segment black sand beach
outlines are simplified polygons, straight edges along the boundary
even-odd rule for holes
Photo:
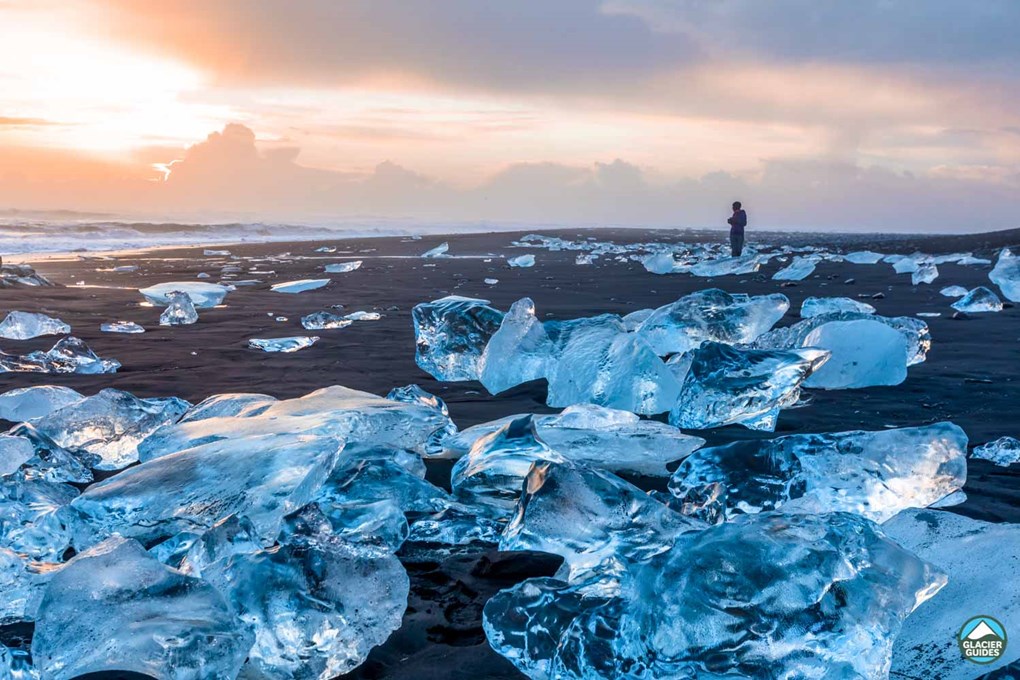
[[[204,256],[202,247],[124,254],[112,259],[26,259],[42,274],[65,287],[0,290],[0,311],[40,312],[61,318],[99,355],[118,359],[124,366],[113,376],[0,375],[0,391],[31,385],[62,384],[88,394],[112,386],[142,396],[179,396],[193,402],[223,392],[262,392],[285,399],[335,384],[385,395],[391,388],[414,383],[444,399],[460,428],[515,413],[546,412],[544,382],[529,383],[493,398],[477,383],[439,383],[415,366],[411,309],[415,304],[451,294],[486,298],[502,310],[524,295],[534,299],[540,318],[566,319],[603,312],[624,313],[661,305],[698,290],[717,287],[732,293],[785,293],[792,305],[781,326],[797,321],[801,302],[808,296],[862,296],[885,317],[940,311],[941,317],[927,318],[933,342],[926,362],[910,368],[908,380],[899,386],[839,391],[806,390],[810,404],[782,412],[775,435],[909,426],[950,420],[964,428],[974,446],[1005,435],[1020,436],[1019,308],[955,321],[941,287],[988,285],[989,266],[939,265],[940,277],[930,285],[911,286],[910,275],[896,275],[889,264],[864,265],[824,262],[805,280],[784,288],[769,277],[783,265],[773,262],[756,274],[705,279],[684,274],[659,276],[647,272],[640,263],[603,257],[591,265],[575,265],[575,253],[508,247],[520,234],[499,233],[408,239],[395,238],[225,246],[234,255],[260,259],[243,261],[237,279],[257,278],[264,283],[232,291],[221,308],[202,310],[196,325],[170,328],[158,326],[159,308],[141,305],[137,288],[173,280],[189,281],[205,270],[215,282],[228,257]],[[492,553],[456,555],[441,563],[405,560],[412,578],[412,595],[404,626],[350,678],[521,678],[511,665],[489,649],[480,625],[481,607],[492,592],[527,577],[555,572],[557,560],[546,556]],[[872,249],[887,253],[970,251],[991,258],[999,247],[1020,244],[1020,231],[957,237],[890,237],[793,234],[749,234],[754,242],[825,246],[840,251]],[[953,511],[989,521],[1020,521],[1019,472],[971,460],[966,502]],[[594,237],[619,243],[684,241],[723,236],[660,231],[562,230],[548,234],[570,239]],[[379,311],[381,320],[357,322],[345,329],[309,332],[300,327],[300,316],[341,304],[344,312]],[[246,348],[248,338],[319,334],[316,346],[294,354],[269,354]],[[295,279],[329,277],[333,282],[324,288],[291,296],[272,292],[268,285]],[[734,426],[701,433],[711,444],[771,435]],[[148,329],[141,336],[99,332],[101,322],[132,320]],[[3,351],[19,354],[52,346],[53,337],[28,341],[3,341]],[[322,265],[352,259],[365,261],[356,272],[325,275]],[[535,267],[508,269],[502,256],[535,253]],[[431,462],[430,480],[448,486],[449,463]],[[449,258],[423,259],[417,256],[445,240],[450,242]],[[337,246],[336,254],[315,253],[321,245]],[[126,265],[138,265],[134,272],[108,271]],[[252,267],[275,274],[248,274]]]

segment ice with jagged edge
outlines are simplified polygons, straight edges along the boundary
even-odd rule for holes
[[[523,255],[507,258],[506,263],[512,268],[528,268],[534,266],[536,260],[534,255],[530,254]]]
[[[192,405],[177,397],[140,399],[125,391],[107,388],[94,395],[83,399],[31,421],[35,428],[64,448],[79,449],[98,455],[102,460],[93,467],[100,470],[118,470],[138,461],[138,444],[160,427],[175,423]]]
[[[35,449],[31,441],[24,437],[7,434],[0,434],[0,477],[13,474],[26,462],[35,455]]]
[[[816,347],[830,351],[832,355],[827,363],[806,381],[805,386],[827,389],[838,389],[899,384],[906,378],[907,367],[924,361],[931,342],[927,324],[914,317],[890,317],[852,312],[838,312],[811,317],[788,327],[774,329],[756,339],[753,347],[783,349],[802,347]]]
[[[845,297],[807,297],[801,305],[800,316],[805,319],[827,314],[847,312],[866,314],[873,314],[877,311],[872,305]]]
[[[210,308],[221,304],[229,291],[227,287],[218,284],[189,281],[178,281],[165,283],[138,290],[152,305],[165,306],[170,304],[171,300],[169,293],[180,292],[187,294],[196,308]]]
[[[513,516],[502,533],[499,548],[505,551],[531,550],[561,555],[565,560],[558,577],[571,582],[586,578],[589,574],[612,577],[622,562],[640,562],[669,549],[680,534],[708,526],[698,520],[680,515],[631,484],[608,472],[573,463],[555,463],[540,460],[532,465],[524,482],[522,495]]]
[[[707,289],[687,295],[674,302],[655,309],[637,326],[636,333],[661,356],[689,351],[708,341],[736,344],[750,343],[773,327],[789,308],[789,300],[782,294],[754,296],[731,294],[718,289]]]
[[[208,678],[212,680],[230,680],[235,678],[254,640],[247,624],[233,612],[221,594],[210,584],[166,567],[146,552],[136,541],[115,537],[75,557],[51,579],[40,604],[32,642],[33,663],[47,678],[66,680],[90,673],[132,671],[158,678]]]
[[[662,275],[675,273],[687,269],[677,262],[672,252],[661,252],[646,256],[640,260],[645,269],[651,273]]]
[[[289,337],[271,338],[250,338],[247,345],[251,348],[271,353],[292,353],[313,346],[320,338],[317,336],[287,336]]]
[[[36,479],[25,479],[18,476],[0,478],[0,547],[13,550],[25,557],[44,562],[60,562],[71,541],[71,532],[63,508],[79,495],[79,490],[68,484],[54,483]]]
[[[278,283],[271,286],[271,291],[278,293],[289,294],[295,294],[322,288],[328,285],[332,280],[331,279],[304,279]]]
[[[79,450],[69,450],[62,447],[28,423],[22,423],[12,428],[8,433],[9,437],[14,440],[21,439],[28,441],[32,449],[32,456],[21,463],[15,475],[23,479],[35,479],[58,483],[67,482],[83,484],[89,484],[95,479],[91,469],[101,461],[98,455]],[[21,459],[26,450],[21,443],[16,445],[19,451],[17,459]]]
[[[458,431],[456,424],[450,419],[448,407],[444,400],[414,384],[392,389],[385,397],[393,401],[421,406],[432,410],[441,416],[441,420],[445,425],[433,433],[425,444],[425,454],[437,454],[443,452],[446,439],[456,435]]]
[[[558,322],[545,322],[545,329],[556,346],[556,360],[552,362],[548,374],[547,405],[557,407],[588,403],[649,415],[668,411],[676,401],[681,385],[665,364],[638,333],[628,333],[620,317],[608,315]]]
[[[416,343],[416,361],[418,366],[437,379],[444,381],[478,380],[480,372],[481,357],[488,342],[499,329],[504,317],[503,313],[490,306],[488,300],[455,296],[448,296],[435,301],[416,305],[412,311]]]
[[[799,281],[804,279],[813,273],[817,265],[822,259],[817,256],[798,256],[793,259],[789,265],[773,274],[772,280],[783,281]]]
[[[382,314],[378,312],[374,312],[359,310],[360,311],[351,312],[343,316],[345,319],[353,321],[375,321],[382,318]]]
[[[36,561],[5,547],[0,547],[0,626],[34,619],[48,582],[54,572],[60,569],[61,565],[49,562]]]
[[[949,306],[958,311],[970,314],[977,313],[1000,312],[1003,308],[1003,303],[995,293],[989,289],[983,286],[979,286],[970,291],[964,296]]]
[[[449,242],[444,242],[420,255],[423,258],[434,258],[446,256],[449,249]]]
[[[912,509],[903,511],[882,525],[882,531],[891,539],[948,575],[948,585],[927,602],[923,603],[906,621],[894,644],[890,677],[899,678],[922,677],[943,680],[968,680],[1016,662],[1020,657],[1020,646],[1007,644],[1003,654],[998,660],[975,671],[976,666],[961,656],[956,636],[966,618],[982,614],[991,614],[1012,631],[1020,620],[1020,590],[1015,587],[1020,575],[1015,556],[1020,553],[1020,524],[986,522],[939,510]]]
[[[52,385],[44,385],[10,390],[0,395],[0,419],[16,422],[22,422],[44,416],[54,411],[84,398],[82,394],[68,387]]]
[[[91,486],[71,503],[75,549],[84,549],[114,534],[136,538],[148,544],[184,531],[203,531],[230,514],[241,514],[251,520],[264,540],[271,542],[275,537],[283,517],[308,503],[336,465],[344,443],[335,437],[294,434],[262,434],[218,440],[147,461]]]
[[[99,326],[102,332],[114,333],[135,334],[145,333],[145,328],[135,322],[121,320],[117,321],[104,323]]]
[[[362,267],[363,261],[359,260],[345,262],[328,264],[324,266],[324,271],[327,273],[346,273],[354,271]]]
[[[509,517],[520,495],[522,482],[535,461],[562,462],[567,460],[552,449],[538,436],[531,416],[525,416],[511,421],[499,429],[481,437],[473,444],[468,454],[458,460],[451,471],[451,486],[455,497],[466,504],[482,506],[497,515]]]
[[[1015,302],[1020,302],[1020,257],[1014,255],[1009,248],[1004,248],[1000,251],[995,265],[989,274],[989,279],[999,287],[1003,295],[1009,300]]]
[[[914,272],[913,270],[911,277],[912,281],[912,285],[929,284],[938,278],[939,272],[935,263],[921,263]]]
[[[187,293],[178,291],[170,291],[165,295],[169,300],[169,304],[160,316],[159,322],[161,326],[175,326],[190,325],[198,322],[198,314],[190,296]]]
[[[944,422],[921,427],[825,434],[792,435],[771,440],[746,441],[698,450],[681,462],[668,484],[676,506],[685,514],[711,522],[729,521],[740,515],[778,509],[800,512],[851,512],[882,522],[901,510],[913,507],[926,507],[961,489],[966,479],[967,436],[956,424]]]
[[[569,582],[558,578],[531,579],[492,597],[484,608],[483,625],[490,645],[529,677],[585,680],[612,677],[742,677],[765,678],[848,677],[880,678],[886,674],[895,637],[907,615],[945,584],[945,576],[883,536],[869,520],[845,513],[815,515],[774,512],[744,517],[737,521],[679,535],[668,549],[640,562],[622,565],[608,587],[604,575]]]
[[[986,460],[1004,468],[1016,463],[1020,463],[1020,440],[1009,436],[1003,436],[991,442],[975,447],[971,454],[971,458]]]
[[[480,366],[479,380],[491,394],[497,394],[522,383],[547,376],[554,360],[555,347],[544,326],[536,317],[534,302],[529,298],[523,298],[513,303],[508,313],[504,316],[498,329],[487,342],[479,360]]]
[[[297,398],[277,401],[263,395],[220,395],[219,400],[207,399],[186,414],[179,423],[160,428],[138,445],[139,455],[142,462],[215,441],[277,435],[330,436],[349,443],[366,443],[427,453],[433,441],[450,427],[450,419],[438,409],[418,403],[403,402],[340,386],[330,386]]]
[[[642,419],[630,412],[586,404],[567,407],[557,415],[521,414],[474,426],[446,439],[443,457],[460,458],[467,454],[479,439],[498,430],[515,420],[531,415],[538,437],[552,449],[571,462],[618,472],[627,472],[654,477],[668,476],[667,464],[683,459],[705,443],[704,439],[684,433],[659,421]]]
[[[101,358],[83,341],[73,336],[69,336],[60,340],[48,351],[35,351],[21,356],[6,354],[0,350],[0,373],[17,372],[57,374],[93,374],[114,373],[122,366],[118,360]]]
[[[364,550],[336,538],[317,523],[298,522],[280,535],[280,546],[252,552],[237,544],[224,552],[233,553],[201,568],[203,578],[224,594],[232,609],[251,627],[255,635],[242,677],[289,678],[296,680],[317,680],[342,675],[363,663],[372,648],[384,642],[400,625],[407,603],[410,579],[395,555]]]
[[[327,330],[344,328],[353,324],[354,320],[346,318],[345,316],[325,311],[320,311],[305,316],[301,318],[301,326],[307,330]]]
[[[0,324],[0,338],[19,340],[25,340],[48,335],[63,335],[71,332],[71,327],[63,321],[43,314],[18,311],[10,311]]]
[[[754,430],[774,431],[779,411],[796,403],[799,398],[801,385],[829,359],[829,352],[813,348],[782,350],[766,350],[744,349],[709,341],[694,351],[678,397],[670,410],[669,423],[679,428],[704,429],[738,423]]]

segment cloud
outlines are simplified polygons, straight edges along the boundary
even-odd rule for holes
[[[741,199],[750,212],[752,229],[785,228],[820,230],[925,232],[976,231],[1016,227],[1020,207],[1020,167],[985,166],[943,167],[922,175],[849,162],[787,159],[766,161],[753,177],[718,171],[679,181],[664,181],[654,172],[621,159],[588,165],[518,162],[467,188],[455,187],[391,162],[382,162],[367,174],[343,173],[305,167],[298,162],[300,150],[290,147],[263,148],[251,129],[234,123],[189,148],[172,166],[166,182],[152,181],[156,173],[131,174],[126,166],[110,165],[53,152],[0,153],[0,208],[56,208],[118,211],[151,220],[212,218],[255,221],[326,220],[365,216],[401,218],[434,222],[516,222],[532,225],[723,227],[728,204]]]
[[[0,116],[0,127],[15,127],[38,126],[43,126],[58,125],[59,123],[41,118],[27,117],[22,117]]]

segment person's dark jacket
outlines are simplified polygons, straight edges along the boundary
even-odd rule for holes
[[[734,212],[733,216],[727,220],[731,227],[731,234],[743,234],[747,223],[747,219],[746,212],[742,209],[741,209]]]

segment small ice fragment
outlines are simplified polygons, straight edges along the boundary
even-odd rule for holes
[[[320,338],[317,336],[291,336],[293,337],[271,338],[262,339],[258,338],[253,338],[249,340],[249,347],[267,352],[291,353],[313,346]]]
[[[120,320],[120,321],[110,322],[101,324],[100,330],[104,332],[134,334],[145,333],[145,328],[133,322]]]
[[[952,308],[965,313],[975,313],[998,312],[1003,309],[1003,303],[995,293],[989,289],[983,286],[979,286],[970,291],[963,297],[952,304]]]
[[[183,292],[174,291],[167,293],[166,297],[170,300],[169,305],[160,316],[160,326],[175,326],[190,325],[198,322],[198,314],[192,301],[189,295]]]
[[[334,263],[325,265],[324,269],[326,273],[345,273],[354,271],[362,267],[363,261],[359,260],[339,263]]]
[[[275,284],[271,286],[271,290],[278,293],[295,294],[307,291],[314,290],[324,287],[330,283],[331,279],[303,279]]]
[[[791,264],[777,272],[772,276],[772,280],[783,281],[797,281],[802,280],[814,272],[816,266],[821,259],[814,256],[799,256],[794,258]]]
[[[344,318],[353,321],[374,321],[382,318],[382,314],[378,312],[358,311],[345,314]]]
[[[196,275],[196,278],[201,279],[206,279],[211,278],[209,274],[205,272],[201,272]]]
[[[939,291],[942,296],[956,298],[965,296],[969,291],[964,286],[954,285],[943,288]]]
[[[70,333],[71,329],[69,325],[58,319],[42,314],[15,311],[11,311],[0,324],[0,338],[23,340],[49,335],[61,335]]]
[[[230,256],[231,252],[228,250],[222,250],[206,249],[202,252],[204,256]]]
[[[857,251],[846,254],[844,257],[845,260],[854,264],[875,264],[882,260],[883,254],[872,251]]]
[[[322,246],[315,249],[314,252],[319,253],[335,253],[337,249],[335,246]]]
[[[306,330],[316,330],[339,329],[352,325],[353,321],[340,315],[324,311],[320,311],[302,317],[301,324]]]
[[[221,304],[229,291],[227,287],[218,284],[188,281],[183,283],[178,281],[160,284],[143,289],[139,291],[152,305],[170,305],[169,293],[176,292],[182,292],[187,294],[196,308],[210,308]]]
[[[444,256],[449,249],[449,245],[446,241],[427,251],[420,256],[423,258],[435,258]]]
[[[535,262],[535,256],[531,254],[527,254],[509,258],[506,260],[508,265],[513,268],[526,268],[534,266]]]
[[[977,447],[973,451],[969,457],[973,458],[987,460],[992,462],[999,466],[1007,467],[1020,461],[1020,440],[1006,435],[996,440]]]
[[[495,285],[499,283],[499,279],[493,278],[484,278],[484,283],[488,285]]]
[[[597,256],[591,253],[581,253],[576,256],[575,260],[575,264],[580,265],[589,265],[593,264]]]
[[[941,316],[941,312],[916,312],[916,316],[924,318],[936,318]]]
[[[90,374],[115,373],[121,366],[120,362],[112,359],[103,359],[98,356],[81,340],[73,336],[69,336],[60,340],[47,352],[36,351],[22,356],[9,355],[0,351],[0,373],[13,372],[22,372],[60,374]]]

